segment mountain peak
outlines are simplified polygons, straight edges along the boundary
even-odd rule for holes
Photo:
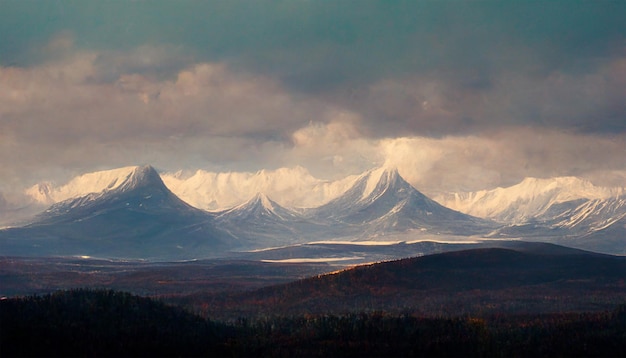
[[[272,200],[265,194],[259,191],[257,194],[245,203],[244,203],[232,209],[235,210],[253,211],[258,213],[262,213],[278,215],[277,212],[284,209],[278,204]]]
[[[362,177],[367,180],[363,191],[361,199],[364,200],[376,193],[380,193],[392,188],[410,186],[400,175],[396,167],[392,167],[384,166],[379,168],[373,169],[367,172]]]
[[[258,192],[252,199],[250,202],[254,205],[256,206],[260,206],[268,210],[274,210],[274,203],[268,196],[261,192]]]
[[[222,219],[229,220],[248,220],[253,218],[270,217],[282,220],[295,217],[295,213],[290,210],[283,207],[269,198],[268,196],[263,193],[259,192],[253,198],[242,204],[224,212],[220,215]]]
[[[37,222],[48,223],[51,219],[55,221],[97,216],[106,212],[122,209],[126,210],[157,213],[166,212],[197,214],[200,210],[193,208],[174,195],[164,184],[153,166],[145,165],[86,174],[72,181],[62,188],[69,188],[79,194],[55,203],[39,216]],[[81,195],[81,189],[87,193]],[[81,188],[79,184],[85,185]]]
[[[159,175],[153,167],[149,165],[142,166],[130,166],[84,174],[74,178],[65,184],[57,187],[47,182],[37,184],[25,191],[26,195],[32,198],[35,202],[48,205],[64,201],[68,199],[76,198],[92,194],[97,194],[112,191],[125,191],[137,187],[156,184],[161,186],[162,182]]]
[[[370,171],[359,177],[351,188],[341,196],[320,207],[312,210],[309,215],[317,220],[328,220],[353,225],[367,225],[367,235],[376,235],[386,232],[405,232],[411,230],[432,230],[438,232],[482,232],[487,229],[488,223],[441,206],[421,193],[402,178],[396,168],[382,167]]]
[[[398,182],[405,182],[405,181],[401,176],[398,171],[398,169],[394,167],[392,168],[387,168],[383,167],[384,170],[379,180],[390,184],[394,184]]]
[[[152,185],[164,185],[159,175],[153,167],[148,165],[134,167],[134,168],[131,172],[127,174],[125,178],[118,178],[122,180],[118,185],[114,185],[118,183],[113,181],[114,187],[108,187],[105,189],[106,191],[116,189],[123,191],[131,190],[135,188]]]

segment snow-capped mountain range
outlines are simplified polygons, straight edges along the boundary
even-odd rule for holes
[[[613,188],[599,187],[586,180],[574,177],[559,177],[550,179],[526,178],[521,183],[505,188],[500,187],[492,190],[484,190],[475,192],[455,193],[440,196],[435,199],[445,206],[474,216],[491,219],[505,223],[522,223],[547,214],[557,205],[580,200],[603,200],[617,197],[626,194],[626,188],[622,187]]]
[[[574,177],[559,177],[549,179],[527,178],[520,183],[507,188],[501,188],[470,193],[457,193],[437,198],[441,203],[459,211],[500,222],[502,226],[492,233],[491,237],[510,238],[522,238],[526,240],[541,240],[596,251],[611,253],[626,254],[626,187],[599,187],[586,180]]]
[[[379,168],[365,173],[357,177],[351,188],[338,197],[317,208],[291,209],[284,207],[262,194],[257,194],[252,200],[228,210],[217,213],[216,222],[219,227],[226,230],[235,237],[257,242],[261,240],[269,244],[291,244],[317,240],[385,240],[389,234],[412,233],[416,235],[428,233],[435,235],[445,234],[464,235],[485,234],[496,228],[490,222],[448,209],[429,199],[406,182],[395,169]]]
[[[199,170],[189,175],[181,171],[160,173],[162,181],[176,196],[196,208],[212,211],[223,211],[242,204],[261,193],[284,206],[294,208],[315,208],[327,203],[345,193],[367,174],[354,175],[334,181],[315,178],[305,168],[297,166],[293,168],[282,168],[275,170],[261,170],[257,172],[211,172]],[[545,214],[555,205],[578,200],[602,200],[616,197],[626,194],[626,187],[599,187],[586,180],[574,177],[542,178],[527,178],[518,184],[509,187],[471,192],[459,192],[435,195],[432,199],[445,207],[474,216],[506,223],[521,223]],[[57,186],[49,182],[42,182],[27,189],[24,194],[39,205],[48,206],[61,201],[107,190],[115,189],[136,167],[130,166],[116,169],[84,174],[77,177],[64,184]],[[367,194],[373,190],[375,182],[372,178],[363,194]],[[372,171],[382,172],[382,167]]]
[[[0,250],[4,255],[33,256],[85,256],[127,258],[173,259],[185,259],[191,255],[212,256],[213,252],[230,247],[229,236],[215,227],[211,214],[193,207],[182,201],[166,188],[157,172],[150,165],[121,171],[122,177],[112,177],[103,191],[61,201],[35,217],[32,223],[21,227],[0,230]]]
[[[485,239],[523,239],[554,242],[609,253],[626,254],[626,196],[624,188],[600,188],[578,178],[528,179],[511,187],[473,193],[452,194],[432,200],[406,182],[395,168],[378,168],[334,182],[315,179],[303,167],[248,173],[217,174],[200,171],[187,177],[181,173],[160,175],[150,166],[123,168],[81,175],[58,188],[48,183],[32,187],[26,191],[36,201],[53,205],[24,226],[0,231],[0,252],[21,255],[28,253],[114,256],[118,257],[163,258],[215,257],[234,250],[253,250],[286,245],[299,245],[313,241],[383,241],[395,238],[412,241],[427,237],[434,240]],[[284,198],[291,196],[288,205],[276,201],[261,188]],[[219,208],[226,202],[237,203],[230,208],[208,212],[207,207]],[[245,193],[252,193],[246,201],[241,200]]]
[[[297,166],[293,168],[282,168],[274,170],[262,170],[255,172],[209,172],[201,169],[190,174],[182,171],[160,173],[161,178],[166,186],[182,200],[199,209],[217,212],[232,208],[249,200],[259,192],[279,201],[283,206],[303,208],[316,207],[340,195],[352,186],[357,174],[338,180],[324,180],[313,177],[304,167]],[[69,199],[114,188],[137,167],[130,166],[116,169],[84,174],[76,177],[63,185],[55,185],[50,182],[39,183],[25,190],[24,194],[36,208],[42,210],[52,204]]]
[[[351,187],[356,176],[351,176],[340,180],[332,181],[322,180],[314,177],[303,167],[297,166],[293,168],[282,168],[275,170],[261,170],[254,173],[242,172],[232,172],[218,173],[199,170],[192,174],[187,176],[182,172],[162,174],[163,181],[177,196],[194,206],[205,210],[218,211],[228,209],[243,203],[259,193],[262,193],[278,201],[284,206],[305,208],[318,206],[341,194]]]

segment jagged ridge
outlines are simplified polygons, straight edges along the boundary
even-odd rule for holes
[[[484,218],[488,218],[509,223],[522,223],[550,212],[551,208],[564,203],[573,202],[579,203],[583,200],[607,199],[625,194],[626,188],[608,188],[595,186],[589,181],[573,177],[558,177],[549,179],[527,178],[518,184],[509,187],[466,193],[457,193],[440,196],[436,200],[443,205],[468,214]]]

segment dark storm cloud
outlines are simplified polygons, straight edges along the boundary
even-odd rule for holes
[[[397,136],[407,132],[420,135],[433,136],[474,134],[499,128],[524,126],[608,135],[624,135],[626,131],[626,57],[601,64],[589,72],[573,73],[556,70],[546,75],[531,75],[511,69],[500,71],[488,79],[477,79],[470,81],[431,75],[409,76],[403,79],[386,79],[370,85],[345,97],[329,96],[328,101],[336,101],[362,115],[371,132],[380,136]]]
[[[623,19],[626,1],[232,1],[48,1],[0,0],[0,186],[22,182],[30,174],[35,181],[68,168],[73,174],[101,168],[146,163],[168,168],[245,163],[249,169],[304,163],[328,172],[344,165],[353,173],[404,152],[396,164],[408,163],[414,170],[414,182],[435,187],[444,175],[460,187],[468,172],[475,173],[473,188],[517,180],[525,176],[626,169],[623,148],[626,131],[626,29]],[[582,155],[560,155],[573,149],[583,139],[589,149]],[[467,159],[464,155],[478,145],[481,155]],[[539,134],[546,133],[539,152],[533,152]],[[376,155],[388,140],[391,151]],[[514,173],[505,178],[498,171]]]
[[[595,2],[585,1],[470,2],[454,1],[337,1],[333,2],[301,1],[244,2],[240,1],[102,1],[4,1],[0,20],[0,32],[5,35],[0,43],[1,60],[3,64],[30,56],[29,46],[45,43],[50,35],[65,30],[75,32],[80,47],[129,49],[146,44],[162,43],[182,45],[205,60],[230,60],[265,73],[274,73],[299,88],[326,88],[356,81],[374,81],[382,77],[425,71],[452,71],[472,82],[476,76],[487,76],[496,68],[514,66],[523,71],[546,72],[564,68],[575,71],[596,59],[614,55],[623,50],[626,31],[623,21],[626,4],[618,1]],[[536,57],[530,66],[518,55]]]

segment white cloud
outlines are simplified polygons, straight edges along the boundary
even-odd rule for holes
[[[292,139],[296,147],[306,148],[315,147],[320,147],[338,149],[350,141],[358,138],[362,136],[355,126],[355,122],[358,122],[358,116],[351,113],[343,112],[335,115],[328,115],[334,120],[328,123],[318,122],[311,122],[305,127],[298,129],[292,133]],[[349,119],[352,121],[346,121],[343,119]]]
[[[150,161],[155,165],[168,167],[181,162],[189,163],[188,158],[204,158],[206,162],[218,163],[249,155],[257,158],[257,147],[275,147],[277,142],[288,141],[291,133],[312,120],[324,121],[325,107],[314,100],[293,98],[274,80],[257,75],[234,73],[224,63],[198,63],[179,71],[174,78],[159,78],[146,74],[133,72],[116,74],[115,81],[102,80],[103,70],[112,67],[125,68],[114,64],[136,61],[116,58],[125,54],[102,54],[87,52],[77,52],[34,67],[0,67],[0,135],[2,139],[0,158],[0,177],[33,177],[39,181],[49,174],[42,166],[59,166],[76,171],[128,165]],[[102,61],[110,61],[113,65],[108,67]]]
[[[316,175],[330,179],[336,179],[351,174],[355,174],[382,164],[385,157],[380,153],[375,140],[366,138],[358,129],[359,117],[353,113],[345,112],[339,112],[332,110],[325,117],[330,119],[328,123],[312,122],[292,133],[292,140],[293,146],[284,149],[282,155],[281,162],[290,165],[301,165],[307,167]]]
[[[70,34],[61,34],[48,46],[61,54],[33,67],[0,67],[0,189],[5,192],[26,187],[43,180],[63,181],[84,172],[140,164],[150,164],[166,170],[199,169],[219,171],[271,169],[301,165],[318,178],[336,179],[384,164],[396,166],[413,185],[427,192],[446,190],[476,190],[514,184],[526,176],[584,175],[602,178],[601,173],[626,171],[624,136],[585,135],[578,132],[557,130],[558,124],[579,112],[593,114],[594,104],[619,110],[624,105],[616,100],[626,84],[625,60],[616,60],[584,76],[555,73],[548,77],[520,78],[510,73],[501,74],[491,85],[480,89],[455,87],[445,78],[407,76],[403,79],[385,79],[369,86],[366,98],[355,96],[351,105],[323,97],[291,92],[275,79],[255,74],[238,72],[225,63],[206,62],[194,63],[179,51],[151,46],[144,46],[125,52],[75,51]],[[511,108],[525,112],[520,103],[542,113],[542,118],[551,117],[556,125],[519,126],[518,117],[506,115]],[[575,99],[581,95],[585,97],[579,104]],[[571,102],[573,108],[560,108]],[[438,132],[441,137],[428,137]],[[598,93],[602,99],[593,100]]]
[[[415,137],[398,138],[379,141],[380,150],[385,152],[387,163],[398,167],[401,174],[415,186],[431,193],[439,191],[469,191],[511,185],[521,181],[524,177],[582,176],[586,173],[592,173],[595,167],[603,172],[612,168],[625,168],[626,163],[621,155],[626,147],[626,138],[602,137],[520,127],[516,127],[480,136],[450,136],[439,139]]]

